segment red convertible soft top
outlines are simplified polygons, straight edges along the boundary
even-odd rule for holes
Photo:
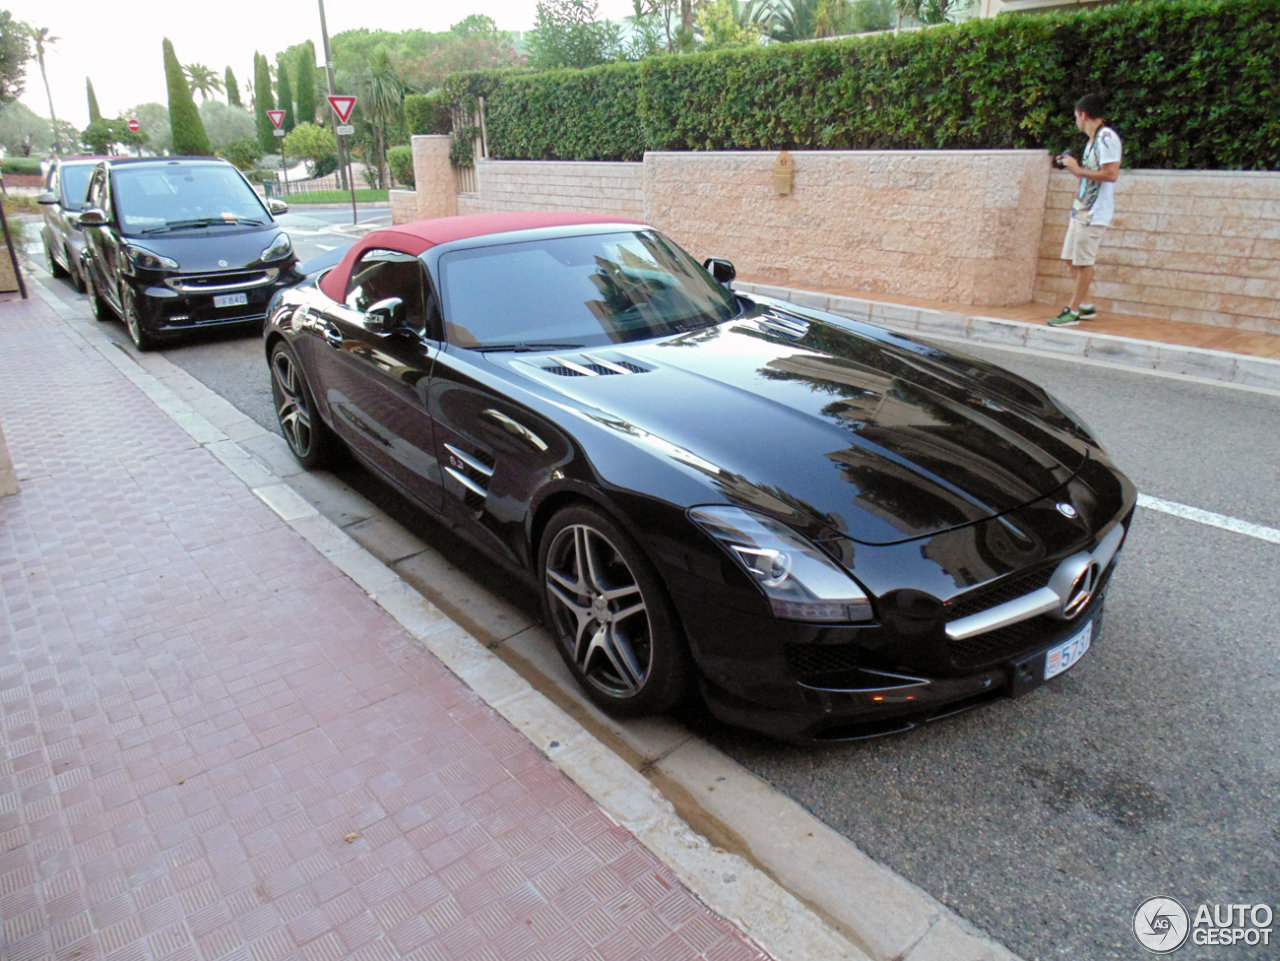
[[[318,286],[331,300],[342,302],[351,268],[366,249],[383,247],[394,249],[415,256],[433,246],[454,241],[507,232],[561,226],[619,223],[643,223],[626,217],[584,213],[523,211],[480,214],[424,220],[380,229],[367,235],[353,245],[338,264],[321,279]]]

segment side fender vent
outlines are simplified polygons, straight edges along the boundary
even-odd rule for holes
[[[570,377],[583,376],[605,376],[647,373],[652,369],[624,359],[614,359],[596,354],[585,353],[573,358],[559,356],[548,357],[553,366],[543,366],[542,370],[560,376]]]
[[[453,444],[444,444],[446,456],[444,467],[445,474],[460,485],[463,503],[471,511],[478,514],[483,508],[487,499],[489,485],[496,463],[494,456],[486,451],[475,449],[468,452]]]

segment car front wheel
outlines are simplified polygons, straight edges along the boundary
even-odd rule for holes
[[[131,339],[139,351],[149,351],[156,345],[153,337],[143,328],[133,291],[127,284],[121,284],[120,299],[124,320]]]
[[[673,707],[685,696],[693,676],[690,656],[673,610],[655,571],[633,540],[616,523],[595,508],[583,505],[563,509],[552,518],[541,541],[539,568],[546,619],[564,661],[594,703],[611,715],[631,717],[657,713]]]
[[[91,312],[95,320],[104,323],[115,319],[115,314],[112,308],[99,291],[97,284],[91,272],[89,272],[88,281]]]
[[[318,415],[311,392],[293,351],[283,340],[272,349],[270,356],[273,398],[281,430],[292,452],[301,465],[309,470],[319,468],[332,459],[338,442]]]

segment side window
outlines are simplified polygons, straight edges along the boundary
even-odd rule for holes
[[[421,332],[427,327],[424,300],[424,272],[421,262],[414,256],[388,249],[373,248],[365,252],[352,270],[345,298],[346,307],[363,313],[380,301],[392,297],[399,297],[403,302],[403,319],[406,326]]]

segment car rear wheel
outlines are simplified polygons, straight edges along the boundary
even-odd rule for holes
[[[691,660],[675,614],[655,571],[633,540],[602,512],[584,505],[563,509],[551,519],[541,542],[539,565],[545,617],[565,663],[594,703],[612,715],[633,717],[665,711],[684,698],[693,676]]]
[[[64,252],[66,253],[67,261],[70,266],[69,273],[71,281],[78,292],[82,294],[87,292],[87,285],[84,273],[84,268],[82,264],[78,264],[69,248],[64,247]]]
[[[338,442],[318,415],[311,392],[293,351],[283,340],[273,347],[270,357],[273,396],[278,419],[283,434],[295,458],[308,470],[316,469],[331,461],[336,451]]]
[[[110,305],[101,295],[91,272],[88,279],[91,313],[95,320],[99,322],[107,322],[115,319],[116,315]]]
[[[62,267],[54,257],[51,248],[47,239],[44,239],[44,251],[51,275],[55,278],[60,279],[68,278],[70,275],[66,268]]]
[[[121,284],[120,298],[124,321],[131,339],[139,351],[150,351],[155,345],[154,338],[143,328],[132,289],[126,284]]]

